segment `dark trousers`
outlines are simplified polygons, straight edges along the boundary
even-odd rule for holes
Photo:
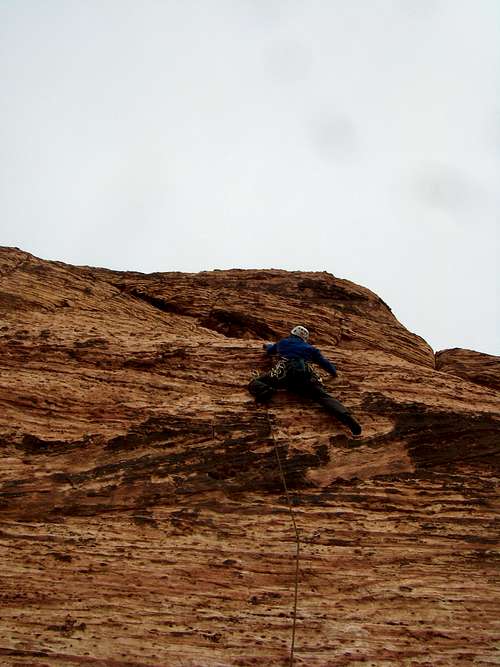
[[[280,377],[273,376],[272,372],[253,379],[248,386],[250,392],[258,402],[266,403],[270,400],[277,390],[283,388],[306,398],[310,399],[323,406],[329,413],[333,415],[343,424],[349,427],[354,434],[362,431],[359,425],[342,403],[334,398],[324,389],[322,385],[313,375],[306,373],[294,373],[292,368],[291,371]]]

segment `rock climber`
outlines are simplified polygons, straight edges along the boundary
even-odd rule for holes
[[[272,397],[277,389],[284,388],[298,394],[312,399],[324,407],[343,424],[349,427],[353,435],[360,435],[362,430],[360,425],[341,402],[335,399],[323,388],[321,379],[310,364],[311,362],[318,365],[335,378],[337,374],[336,367],[316,348],[308,343],[309,331],[303,326],[299,325],[293,328],[290,335],[273,344],[264,344],[264,348],[269,355],[277,355],[280,359],[269,372],[254,379],[250,382],[248,387],[250,392],[258,402],[267,403]]]

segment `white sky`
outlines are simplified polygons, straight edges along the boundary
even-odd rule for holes
[[[47,259],[147,272],[241,267],[325,270],[371,288],[386,301],[403,324],[425,338],[436,350],[458,346],[500,355],[499,235],[500,181],[500,0],[46,0],[0,0],[0,244],[19,247]]]

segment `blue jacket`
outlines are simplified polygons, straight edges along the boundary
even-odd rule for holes
[[[325,358],[318,349],[306,342],[297,336],[292,335],[274,344],[266,344],[266,352],[271,355],[278,355],[287,358],[301,358],[308,362],[312,362],[317,364],[322,368],[333,376],[336,376],[336,369],[335,365]]]

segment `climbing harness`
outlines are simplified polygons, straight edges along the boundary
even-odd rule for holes
[[[269,372],[268,376],[280,381],[285,379],[290,374],[298,372],[305,374],[321,384],[323,384],[322,378],[313,366],[304,360],[302,359],[291,359],[283,357],[280,357],[277,362]]]
[[[282,482],[287,500],[288,507],[296,539],[296,553],[295,557],[296,563],[295,571],[294,594],[294,601],[293,620],[289,667],[293,667],[294,661],[294,651],[296,628],[297,605],[298,597],[299,564],[300,550],[300,538],[295,518],[283,468],[280,457],[277,443],[272,430],[272,426],[268,411],[266,408],[266,415],[269,427],[269,432],[273,441]]]
[[[281,380],[285,378],[287,373],[287,359],[281,357],[274,366],[269,372],[269,376],[277,380]]]

